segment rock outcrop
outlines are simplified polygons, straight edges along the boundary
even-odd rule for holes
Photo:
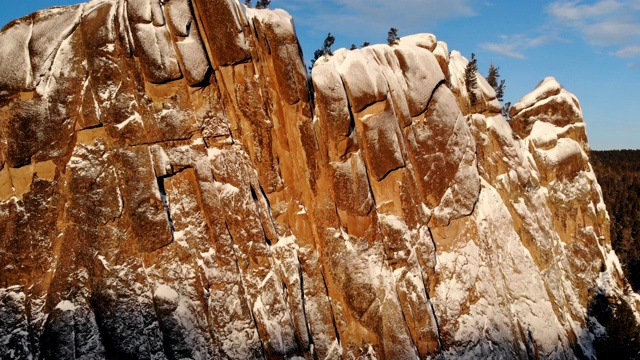
[[[587,312],[596,294],[622,294],[626,286],[615,254],[610,249],[606,208],[589,162],[587,140],[579,102],[550,77],[512,108],[510,123],[502,117],[493,91],[479,75],[478,106],[470,108],[462,74],[467,60],[428,33],[402,38],[397,46],[377,45],[351,51],[341,50],[316,62],[309,81],[291,17],[282,10],[249,10],[234,0],[97,0],[81,5],[44,10],[8,24],[0,34],[0,235],[0,353],[7,358],[85,359],[366,358],[596,358],[593,341],[598,326]]]

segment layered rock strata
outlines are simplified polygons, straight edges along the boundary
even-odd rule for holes
[[[608,217],[589,161],[586,135],[579,102],[550,77],[512,108],[510,123],[502,117],[493,91],[479,75],[478,105],[470,108],[463,75],[466,59],[430,34],[405,37],[395,46],[377,45],[351,51],[341,50],[315,63],[309,82],[291,17],[282,10],[251,10],[232,0],[96,0],[81,5],[44,10],[8,24],[0,33],[0,234],[0,352],[8,358],[84,359],[345,358],[556,358],[595,358],[587,310],[596,293],[621,291],[626,286],[608,238]]]

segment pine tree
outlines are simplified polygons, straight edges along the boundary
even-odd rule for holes
[[[252,0],[245,0],[244,4],[249,8],[252,7]]]
[[[465,69],[465,73],[464,76],[466,88],[469,98],[471,107],[476,105],[477,99],[475,91],[477,88],[477,80],[476,76],[477,70],[477,60],[474,53],[472,53],[471,58]]]
[[[357,48],[358,47],[354,44],[352,44],[350,48],[350,50],[356,50]]]
[[[388,32],[388,36],[387,40],[389,45],[391,46],[396,44],[399,43],[398,30],[397,28],[393,28],[392,26]]]
[[[256,9],[267,9],[271,2],[271,0],[258,0],[256,4]]]
[[[323,56],[329,56],[333,55],[331,48],[335,42],[335,37],[330,33],[328,33],[328,34],[324,41],[322,48],[318,49],[314,52],[314,57],[311,61],[311,66],[310,64],[309,69],[310,71],[313,67],[313,66],[318,59]]]
[[[366,47],[370,45],[370,42],[365,41],[362,45],[361,48],[362,48]]]
[[[505,80],[499,80],[500,77],[499,72],[499,67],[496,67],[492,64],[491,64],[488,72],[487,81],[489,84],[495,91],[497,100],[501,102],[503,101],[505,85]]]

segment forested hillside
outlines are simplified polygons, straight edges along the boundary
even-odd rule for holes
[[[630,282],[635,291],[640,290],[640,239],[639,235],[640,203],[639,195],[640,191],[640,150],[615,150],[611,151],[591,151],[591,162],[597,175],[598,181],[602,188],[604,200],[611,218],[611,238],[613,247],[620,259],[629,277]]]

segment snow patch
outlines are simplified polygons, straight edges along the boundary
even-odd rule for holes
[[[142,124],[142,119],[139,113],[137,112],[136,112],[128,118],[122,122],[116,125],[115,125],[118,130],[121,130],[130,123],[133,122],[138,122]]]
[[[76,307],[73,303],[69,301],[63,300],[58,303],[55,308],[63,311],[75,311]]]
[[[169,286],[163,284],[158,287],[154,293],[154,297],[169,303],[177,304],[177,303],[179,299],[179,294]]]

